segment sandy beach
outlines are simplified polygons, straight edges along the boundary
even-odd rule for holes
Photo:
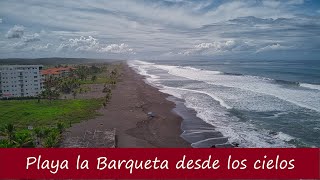
[[[122,74],[116,88],[112,90],[112,98],[106,108],[102,108],[98,111],[101,115],[97,117],[74,125],[66,131],[66,137],[69,138],[82,136],[87,131],[114,129],[116,129],[117,147],[121,148],[130,147],[138,148],[153,147],[191,147],[189,143],[184,140],[181,136],[181,126],[182,118],[172,111],[175,106],[173,102],[167,100],[168,95],[160,92],[155,88],[145,83],[142,76],[136,73],[124,62],[122,70]],[[152,118],[148,118],[148,112],[152,112],[155,116]]]

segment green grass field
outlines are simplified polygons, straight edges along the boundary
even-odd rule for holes
[[[77,99],[73,100],[52,100],[51,104],[48,100],[41,100],[39,104],[36,100],[0,100],[0,127],[2,127],[6,124],[11,123],[19,128],[25,128],[30,125],[35,127],[42,126],[55,126],[58,122],[62,122],[67,125],[70,123],[74,123],[82,121],[98,115],[95,110],[101,107],[102,100],[96,99],[84,99],[82,100]]]
[[[112,82],[112,79],[110,78],[108,73],[106,72],[108,71],[104,71],[104,72],[97,74],[94,75],[98,78],[94,81],[91,80],[92,75],[91,75],[85,80],[81,80],[80,83],[83,84],[103,84],[107,83],[107,84]],[[111,69],[114,68],[118,67],[116,66],[112,66]],[[120,67],[119,65],[118,70]]]
[[[96,80],[97,81],[92,81],[91,78],[88,78],[87,80],[83,80],[79,83],[84,84],[99,84],[110,83],[111,79],[110,81],[110,78],[104,77],[100,77],[98,76]]]

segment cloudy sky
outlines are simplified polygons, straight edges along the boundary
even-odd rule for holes
[[[0,0],[0,58],[17,57],[76,57],[144,59],[175,59],[198,58],[213,58],[292,59],[320,59],[320,0],[280,0],[240,0],[236,1],[222,0],[211,1],[207,0],[165,0],[161,1],[151,0],[128,0],[124,1],[78,0],[70,1],[56,0],[52,1],[34,0],[23,1],[7,0]]]

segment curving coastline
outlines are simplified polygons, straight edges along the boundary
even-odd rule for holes
[[[110,102],[106,108],[101,108],[98,112],[102,115],[93,119],[76,124],[68,129],[68,136],[69,138],[82,136],[84,132],[89,131],[111,129],[116,129],[117,147],[122,148],[135,148],[176,147],[191,147],[190,143],[189,143],[181,137],[182,132],[181,127],[182,118],[173,111],[176,106],[174,102],[167,100],[168,95],[161,92],[156,88],[149,85],[144,82],[144,77],[138,74],[125,63],[123,63],[120,80],[116,87],[112,92],[112,97]],[[154,117],[150,118],[148,116],[149,111],[153,113]]]

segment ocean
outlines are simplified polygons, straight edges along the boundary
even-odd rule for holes
[[[214,144],[218,146],[235,142],[241,147],[320,147],[320,61],[294,60],[190,60],[160,61],[148,61],[132,60],[127,63],[140,74],[146,76],[146,82],[158,88],[162,92],[172,95],[170,99],[178,104],[175,111],[185,119],[182,125],[183,132],[182,137],[191,143],[193,147],[210,147]],[[190,111],[194,112],[196,118],[187,115]]]

